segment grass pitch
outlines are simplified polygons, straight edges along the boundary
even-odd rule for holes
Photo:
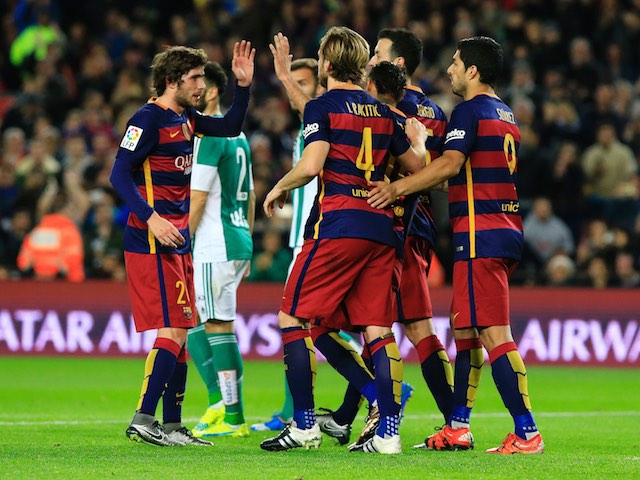
[[[636,370],[529,367],[529,384],[535,417],[544,437],[547,452],[540,456],[497,456],[483,454],[484,449],[498,445],[513,425],[498,396],[489,369],[485,369],[472,419],[472,430],[476,438],[476,449],[468,452],[427,452],[410,449],[442,423],[416,365],[405,365],[405,378],[416,388],[401,428],[404,453],[395,457],[351,453],[325,436],[318,451],[262,452],[258,444],[271,434],[255,432],[247,439],[215,438],[213,448],[161,448],[131,443],[123,434],[137,402],[143,370],[143,359],[95,359],[0,357],[0,478],[15,479],[101,478],[188,479],[405,479],[497,479],[512,478],[545,479],[640,478],[640,373]],[[278,409],[282,400],[283,365],[273,362],[247,362],[245,368],[245,405],[249,423],[265,419]],[[345,382],[325,364],[321,364],[317,376],[316,405],[335,408],[341,400]],[[192,427],[206,407],[206,392],[192,366],[183,413],[188,426]],[[364,408],[353,429],[359,430],[363,423]]]

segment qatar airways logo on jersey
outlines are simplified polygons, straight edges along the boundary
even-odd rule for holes
[[[452,140],[463,140],[466,134],[466,131],[458,129],[454,129],[447,133],[445,141],[445,144]]]
[[[177,169],[183,171],[184,175],[188,175],[191,174],[193,162],[193,154],[187,154],[189,155],[182,156],[182,155],[175,158],[174,164]]]

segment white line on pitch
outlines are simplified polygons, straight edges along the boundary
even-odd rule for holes
[[[72,420],[26,421],[17,420],[7,421],[0,421],[0,426],[18,426],[77,425],[114,424],[126,424],[128,419],[116,419],[103,420],[95,419],[85,419],[83,420]],[[550,418],[567,417],[572,417],[576,418],[585,417],[633,417],[640,416],[640,411],[587,411],[583,412],[535,412],[535,417],[546,417]],[[492,413],[474,413],[472,418],[509,418],[508,412],[494,412]],[[408,414],[404,418],[410,420],[440,419],[441,415],[421,414]],[[186,423],[198,422],[199,418],[185,418],[182,420]],[[245,417],[249,421],[261,420],[266,417]]]

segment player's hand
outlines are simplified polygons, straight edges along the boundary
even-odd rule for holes
[[[412,146],[421,145],[425,145],[427,140],[428,136],[425,126],[415,118],[407,118],[405,125],[405,131],[406,135],[410,142]]]
[[[393,183],[387,183],[383,181],[374,181],[369,184],[375,187],[369,192],[369,197],[366,202],[373,207],[379,209],[387,207],[397,200],[398,196],[395,187]]]
[[[244,40],[237,42],[234,45],[232,63],[232,71],[236,77],[239,86],[246,87],[250,85],[253,79],[255,65],[254,62],[256,50],[251,48],[251,42]]]
[[[263,204],[263,209],[267,217],[271,218],[275,212],[275,203],[277,202],[280,209],[283,208],[288,196],[288,192],[284,192],[275,186],[267,195]]]
[[[244,275],[243,273],[243,278],[248,278],[250,276],[251,272],[251,265],[249,264],[245,270]]]
[[[274,44],[268,44],[274,59],[274,68],[276,76],[280,81],[284,81],[290,74],[292,60],[293,56],[290,52],[290,46],[288,38],[280,32],[274,36]]]
[[[154,236],[161,245],[176,248],[183,245],[185,241],[184,237],[174,225],[166,219],[162,217],[155,211],[147,221],[148,226]]]

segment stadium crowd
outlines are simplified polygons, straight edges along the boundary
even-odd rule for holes
[[[210,59],[228,66],[233,43],[242,37],[251,40],[258,51],[251,103],[245,127],[251,147],[258,206],[277,179],[290,169],[293,141],[299,125],[274,74],[269,45],[275,32],[282,31],[291,39],[294,58],[316,55],[319,40],[331,25],[348,25],[374,45],[378,30],[385,27],[409,27],[424,41],[424,60],[415,75],[424,91],[449,114],[459,100],[452,93],[446,72],[458,39],[477,34],[489,35],[503,44],[508,65],[497,93],[513,108],[522,133],[517,181],[521,212],[525,223],[526,255],[512,283],[561,286],[640,287],[640,1],[636,0],[501,0],[438,1],[430,0],[233,0],[73,2],[69,0],[6,0],[0,44],[0,278],[66,276],[70,281],[86,278],[124,279],[122,236],[128,212],[111,189],[108,176],[127,120],[149,96],[149,67],[152,56],[165,45],[180,44],[204,48]],[[269,222],[258,207],[253,279],[283,281],[291,255],[282,242],[290,223],[285,214]],[[435,196],[435,209],[439,230],[437,254],[446,269],[451,270],[452,255],[445,196]],[[56,249],[38,229],[42,225],[63,230],[65,241]],[[44,262],[42,250],[32,244],[47,245]],[[228,106],[233,92],[224,95]]]

